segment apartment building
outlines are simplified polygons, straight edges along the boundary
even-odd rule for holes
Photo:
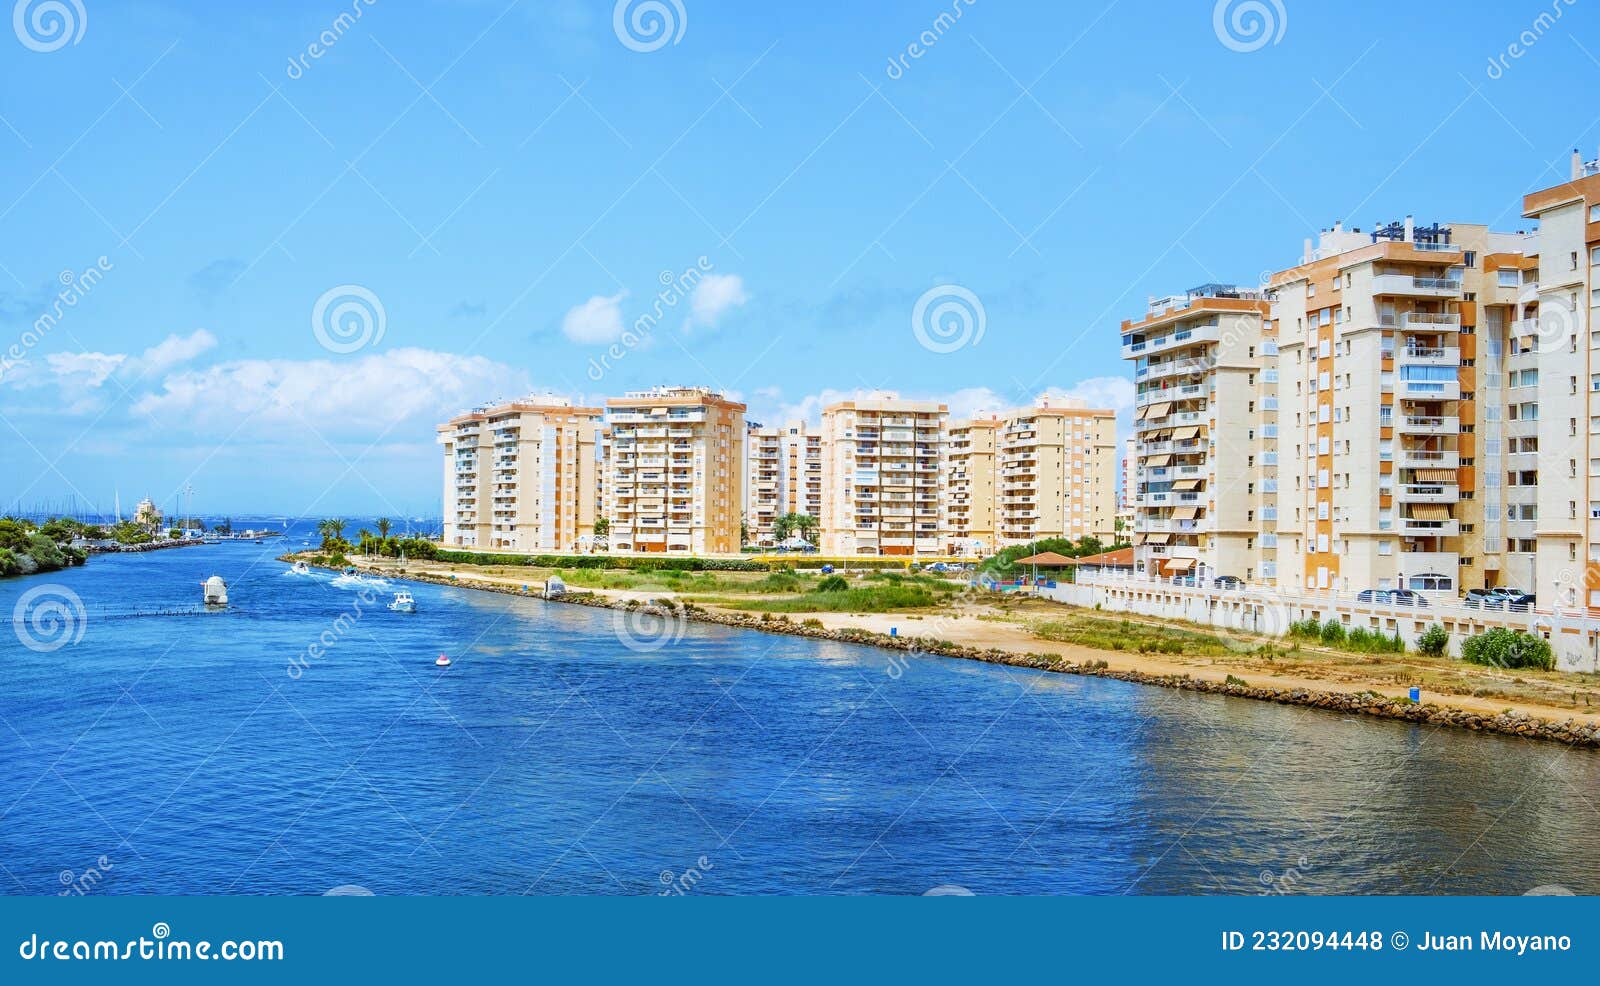
[[[1503,265],[1500,283],[1515,296],[1502,308],[1516,346],[1507,358],[1508,377],[1531,355],[1534,365],[1530,384],[1528,366],[1519,367],[1526,399],[1518,418],[1521,430],[1529,430],[1525,404],[1533,402],[1534,455],[1517,457],[1506,464],[1507,481],[1516,476],[1519,485],[1506,489],[1508,514],[1514,492],[1531,500],[1533,517],[1529,526],[1508,520],[1506,535],[1514,557],[1529,545],[1520,539],[1532,529],[1532,571],[1517,573],[1524,586],[1534,587],[1542,606],[1600,609],[1600,335],[1595,308],[1600,307],[1600,159],[1586,161],[1574,150],[1569,181],[1526,195],[1522,213],[1540,224],[1517,266],[1521,281]]]
[[[1138,443],[1134,436],[1124,439],[1119,467],[1118,505],[1116,518],[1121,532],[1131,533],[1134,525],[1135,515],[1133,500],[1135,489],[1134,475],[1138,457]]]
[[[827,406],[822,413],[823,489],[822,551],[833,555],[936,555],[945,552],[944,490],[948,433],[948,407],[937,402],[905,400],[892,393],[881,392]]]
[[[997,414],[950,422],[949,429],[948,474],[946,486],[947,550],[952,555],[983,555],[997,551],[997,511],[999,490],[996,469],[998,437],[1003,425]]]
[[[740,514],[744,499],[745,406],[706,388],[662,387],[607,400],[604,432],[605,490],[609,527],[609,550],[614,553],[677,553],[699,555],[740,551]]]
[[[1089,408],[1085,401],[1041,396],[1033,406],[1004,412],[996,454],[998,547],[1002,548],[1046,538],[1069,538],[1078,540],[1090,535],[1108,544],[1115,539],[1115,482],[1117,465],[1115,411]]]
[[[444,544],[532,552],[585,550],[594,532],[598,442],[603,410],[577,406],[564,399],[548,396],[482,407],[455,417],[437,427],[437,442],[443,446]]]
[[[1280,494],[1278,533],[1285,585],[1354,592],[1397,587],[1453,595],[1469,588],[1519,583],[1528,570],[1507,571],[1506,540],[1533,545],[1532,479],[1526,491],[1501,487],[1502,476],[1519,486],[1526,470],[1538,470],[1537,355],[1523,349],[1505,312],[1515,306],[1520,287],[1501,284],[1501,268],[1521,269],[1525,237],[1464,223],[1418,225],[1409,217],[1365,232],[1336,225],[1305,251],[1304,263],[1273,276],[1272,317],[1279,340],[1284,445],[1296,466]]]
[[[745,516],[748,544],[772,546],[778,542],[774,526],[779,517],[789,514],[808,515],[820,525],[822,514],[822,442],[820,430],[801,421],[792,421],[781,427],[765,427],[758,423],[748,423],[746,441]]]
[[[1133,532],[1136,570],[1150,575],[1192,577],[1205,581],[1220,575],[1265,582],[1277,578],[1277,542],[1263,534],[1277,517],[1277,342],[1265,324],[1269,306],[1263,293],[1209,283],[1177,295],[1151,300],[1144,318],[1121,324],[1122,357],[1134,363],[1136,452],[1132,478]]]

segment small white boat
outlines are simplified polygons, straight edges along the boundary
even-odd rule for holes
[[[203,584],[203,594],[204,604],[209,607],[226,607],[228,603],[227,588],[223,578],[214,575],[208,578]]]
[[[441,653],[437,658],[435,662],[435,667],[448,667],[451,665],[451,661],[449,657]]]
[[[311,575],[311,570],[307,562],[303,560],[298,560],[293,563],[292,569],[292,573],[298,575]]]
[[[408,591],[401,590],[395,593],[393,600],[389,603],[388,608],[392,611],[406,613],[416,613],[416,604],[414,598]]]
[[[567,590],[567,586],[559,576],[552,575],[546,582],[544,593],[545,598],[554,598],[564,595]]]

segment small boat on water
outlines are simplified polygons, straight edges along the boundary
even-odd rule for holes
[[[353,578],[357,576],[357,569],[353,566],[345,566],[342,571],[342,575]]]
[[[448,667],[451,665],[451,661],[449,657],[441,653],[434,662],[436,667]]]
[[[311,570],[308,564],[305,560],[298,560],[293,563],[292,569],[292,573],[296,575],[311,575]]]
[[[203,582],[203,596],[204,604],[208,607],[226,607],[228,603],[227,588],[224,580],[219,576],[213,575]]]
[[[544,593],[545,598],[554,598],[564,595],[567,590],[567,586],[559,576],[552,575],[546,582]]]
[[[388,608],[392,611],[406,613],[416,613],[416,604],[414,598],[408,591],[402,590],[395,593],[393,600],[389,603]]]

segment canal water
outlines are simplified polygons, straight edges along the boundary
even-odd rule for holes
[[[612,612],[432,585],[378,587],[291,573],[272,556],[300,544],[298,532],[285,543],[227,544],[92,559],[83,569],[0,582],[0,612],[22,619],[0,637],[0,890],[14,894],[321,894],[332,890],[386,894],[900,894],[1523,893],[1541,887],[1600,893],[1600,756],[1555,745],[1345,717],[1320,711],[697,625],[618,624]],[[233,605],[225,612],[187,615],[210,574],[226,579]],[[396,587],[416,594],[415,615],[385,608]]]

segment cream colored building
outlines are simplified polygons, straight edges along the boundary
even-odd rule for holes
[[[1145,317],[1122,324],[1122,356],[1134,363],[1136,461],[1133,473],[1135,568],[1149,575],[1210,579],[1223,575],[1258,582],[1276,578],[1276,545],[1263,532],[1269,530],[1276,507],[1277,440],[1275,343],[1264,327],[1268,304],[1261,293],[1210,283],[1180,295],[1151,300]]]
[[[1537,447],[1524,442],[1538,431],[1534,358],[1518,359],[1503,313],[1520,289],[1500,287],[1499,266],[1519,266],[1524,237],[1463,223],[1418,225],[1410,217],[1365,233],[1337,225],[1306,250],[1304,263],[1273,276],[1272,320],[1280,341],[1283,446],[1296,465],[1280,495],[1278,531],[1284,585],[1349,592],[1400,587],[1451,597],[1468,588],[1505,584],[1506,538],[1518,538],[1522,528],[1518,504],[1534,494],[1501,487],[1500,481],[1537,457]]]
[[[946,495],[948,550],[951,555],[986,555],[997,550],[997,525],[998,489],[996,467],[999,434],[1004,425],[997,414],[950,422]]]
[[[1134,479],[1138,458],[1138,444],[1135,436],[1124,439],[1119,466],[1119,482],[1117,520],[1121,526],[1123,535],[1131,537],[1135,519],[1135,513],[1133,500],[1136,484]]]
[[[607,399],[604,447],[605,471],[604,484],[609,526],[609,547],[612,553],[678,553],[696,555],[737,553],[740,549],[740,523],[744,482],[745,406],[706,388],[664,387]]]
[[[1004,412],[997,438],[996,467],[998,548],[1024,544],[1044,538],[1069,538],[1077,541],[1090,535],[1109,545],[1115,538],[1117,448],[1115,411],[1089,408],[1084,401],[1041,396],[1033,406]]]
[[[823,489],[822,552],[834,555],[939,555],[946,550],[944,499],[948,409],[941,403],[900,399],[896,394],[882,392],[826,406],[822,415]]]
[[[437,428],[437,442],[443,446],[444,544],[532,552],[585,550],[593,534],[598,437],[602,413],[600,408],[580,407],[557,397],[540,397],[479,408],[451,419]]]
[[[801,421],[792,421],[781,427],[764,427],[756,423],[748,423],[746,446],[745,522],[749,545],[772,546],[778,542],[773,527],[779,517],[789,514],[808,515],[821,524],[822,510],[822,451],[820,430]]]
[[[1520,539],[1531,528],[1534,545],[1530,571],[1514,573],[1545,608],[1600,610],[1600,331],[1596,310],[1600,305],[1600,158],[1586,162],[1574,151],[1569,181],[1525,196],[1522,214],[1539,222],[1537,235],[1523,252],[1520,286],[1508,272],[1499,281],[1514,297],[1503,309],[1517,343],[1508,359],[1508,374],[1528,350],[1538,365],[1536,382],[1528,386],[1524,370],[1524,394],[1536,404],[1536,454],[1522,456],[1507,464],[1507,483],[1520,472],[1518,486],[1505,489],[1508,514],[1515,495],[1532,500],[1532,524],[1508,522],[1507,538]]]

